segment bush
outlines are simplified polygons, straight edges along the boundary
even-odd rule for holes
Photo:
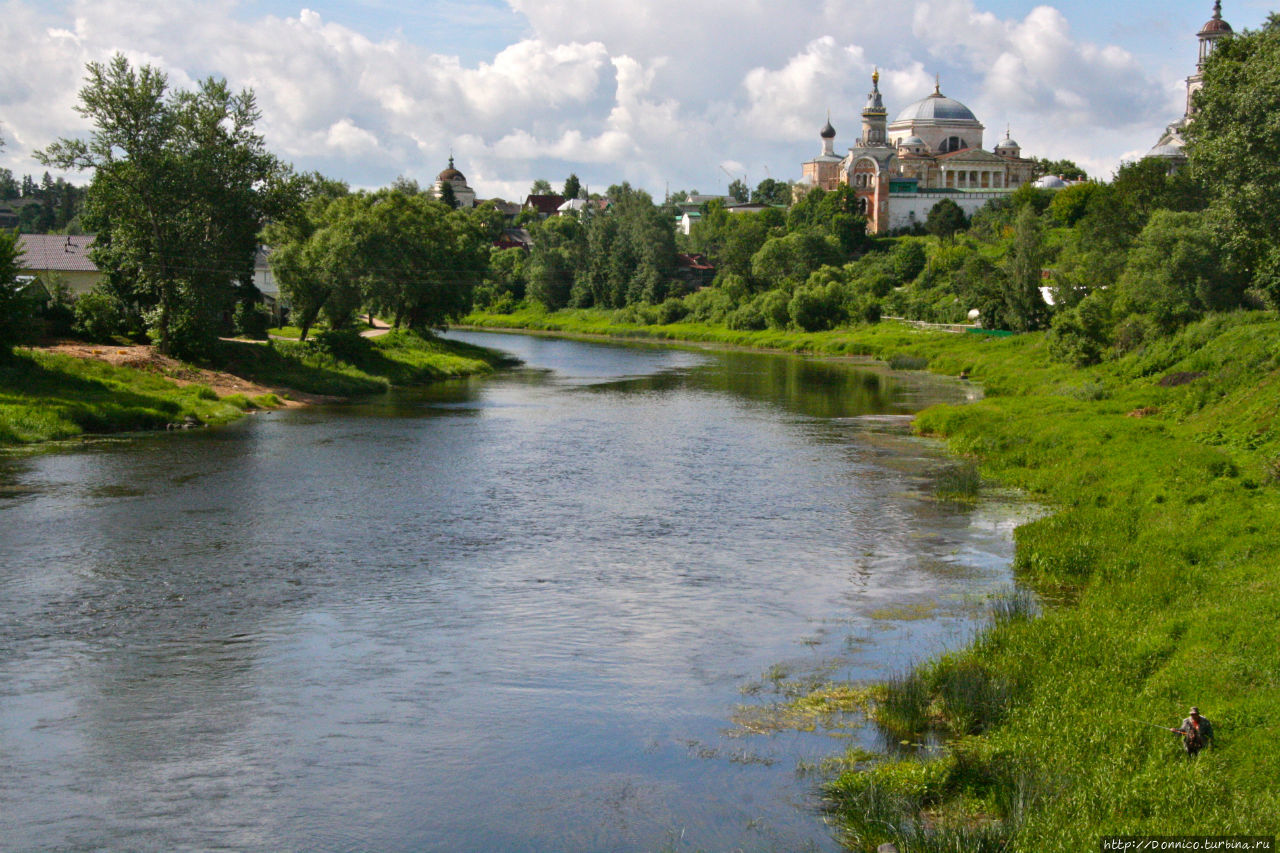
[[[1051,330],[1048,335],[1049,354],[1056,360],[1080,367],[1096,364],[1101,361],[1110,344],[1108,329],[1110,318],[1109,310],[1100,299],[1090,296],[1073,308],[1059,312],[1053,319]]]
[[[117,335],[125,334],[129,328],[125,305],[114,295],[99,286],[75,299],[73,310],[74,317],[72,327],[73,333],[88,340],[98,342],[107,342]]]
[[[726,322],[730,329],[738,331],[759,331],[767,328],[767,322],[757,302],[753,301],[738,308],[729,315]]]
[[[830,329],[844,321],[846,317],[838,297],[837,288],[830,286],[819,288],[806,287],[798,289],[789,304],[788,308],[792,321],[800,328],[808,332],[822,331]]]
[[[73,307],[74,300],[70,290],[61,276],[55,275],[44,281],[44,287],[51,297],[40,312],[44,327],[44,334],[48,336],[61,337],[72,334],[75,318]]]
[[[271,316],[263,307],[255,303],[243,302],[237,303],[233,319],[236,332],[242,336],[254,340],[266,340],[271,323]]]
[[[658,325],[658,307],[641,303],[634,303],[618,311],[616,318],[618,322],[640,325]]]
[[[696,322],[716,323],[723,322],[734,309],[734,302],[730,295],[720,288],[714,287],[707,287],[699,290],[685,298],[685,304],[689,311],[689,316]]]
[[[661,326],[679,322],[689,314],[689,310],[682,299],[673,297],[667,299],[658,306],[657,313],[657,321]]]
[[[371,342],[352,329],[341,329],[339,330],[326,330],[313,335],[306,345],[312,351],[352,365],[357,365],[364,361],[372,347]]]
[[[904,285],[910,283],[923,271],[926,261],[926,253],[923,246],[919,241],[911,240],[904,240],[897,244],[889,254],[889,264],[893,277],[898,285]]]
[[[789,311],[790,296],[784,291],[780,290],[771,290],[756,297],[755,303],[765,320],[767,326],[772,329],[783,330],[787,328],[792,320]]]

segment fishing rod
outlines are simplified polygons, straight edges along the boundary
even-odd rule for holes
[[[1131,718],[1125,718],[1126,720],[1143,725],[1147,725],[1156,727],[1168,732],[1178,733],[1181,730],[1170,728],[1170,727]]]

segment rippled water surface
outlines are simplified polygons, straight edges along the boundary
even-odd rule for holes
[[[965,510],[928,499],[934,475],[949,463],[928,443],[909,437],[903,416],[932,401],[963,399],[962,385],[786,356],[601,345],[536,338],[459,333],[460,337],[515,352],[524,368],[357,405],[260,414],[222,429],[93,443],[48,454],[0,457],[0,841],[3,850],[122,850],[633,851],[838,849],[813,802],[814,778],[796,770],[851,744],[820,732],[744,736],[732,723],[740,708],[778,701],[770,687],[789,675],[863,679],[885,674],[968,636],[981,594],[1006,581],[1012,510],[987,504]],[[853,730],[854,743],[874,744],[871,732]]]

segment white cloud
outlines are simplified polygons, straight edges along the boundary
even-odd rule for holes
[[[107,60],[115,50],[166,69],[174,86],[188,88],[210,74],[256,91],[263,118],[260,127],[272,149],[305,169],[317,168],[361,186],[382,184],[401,174],[432,180],[451,150],[481,196],[526,186],[534,176],[558,182],[572,170],[594,186],[628,180],[658,192],[664,184],[709,189],[727,183],[719,164],[731,161],[753,177],[798,177],[799,163],[813,154],[828,108],[844,146],[855,138],[872,67],[878,67],[889,116],[931,91],[934,73],[941,73],[944,92],[968,103],[995,135],[1009,121],[1028,154],[1074,158],[1103,172],[1177,116],[1177,79],[1156,79],[1122,48],[1078,39],[1060,11],[1041,5],[1020,17],[1001,18],[966,0],[907,0],[889,8],[874,0],[799,0],[786,6],[761,0],[654,0],[624,5],[588,0],[507,0],[529,23],[524,35],[483,61],[466,63],[396,37],[371,36],[305,8],[293,17],[246,18],[236,0],[175,0],[159,6],[135,0],[73,0],[70,15],[53,16],[31,0],[10,0],[0,31],[9,48],[0,60],[0,120],[8,146],[1,162],[18,172],[39,171],[29,153],[61,136],[84,134],[88,126],[73,110],[85,62]]]

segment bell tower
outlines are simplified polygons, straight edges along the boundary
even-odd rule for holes
[[[887,113],[878,86],[879,74],[877,68],[872,75],[873,89],[868,95],[867,103],[862,112],[862,137],[858,144],[862,148],[882,147],[887,145]]]

